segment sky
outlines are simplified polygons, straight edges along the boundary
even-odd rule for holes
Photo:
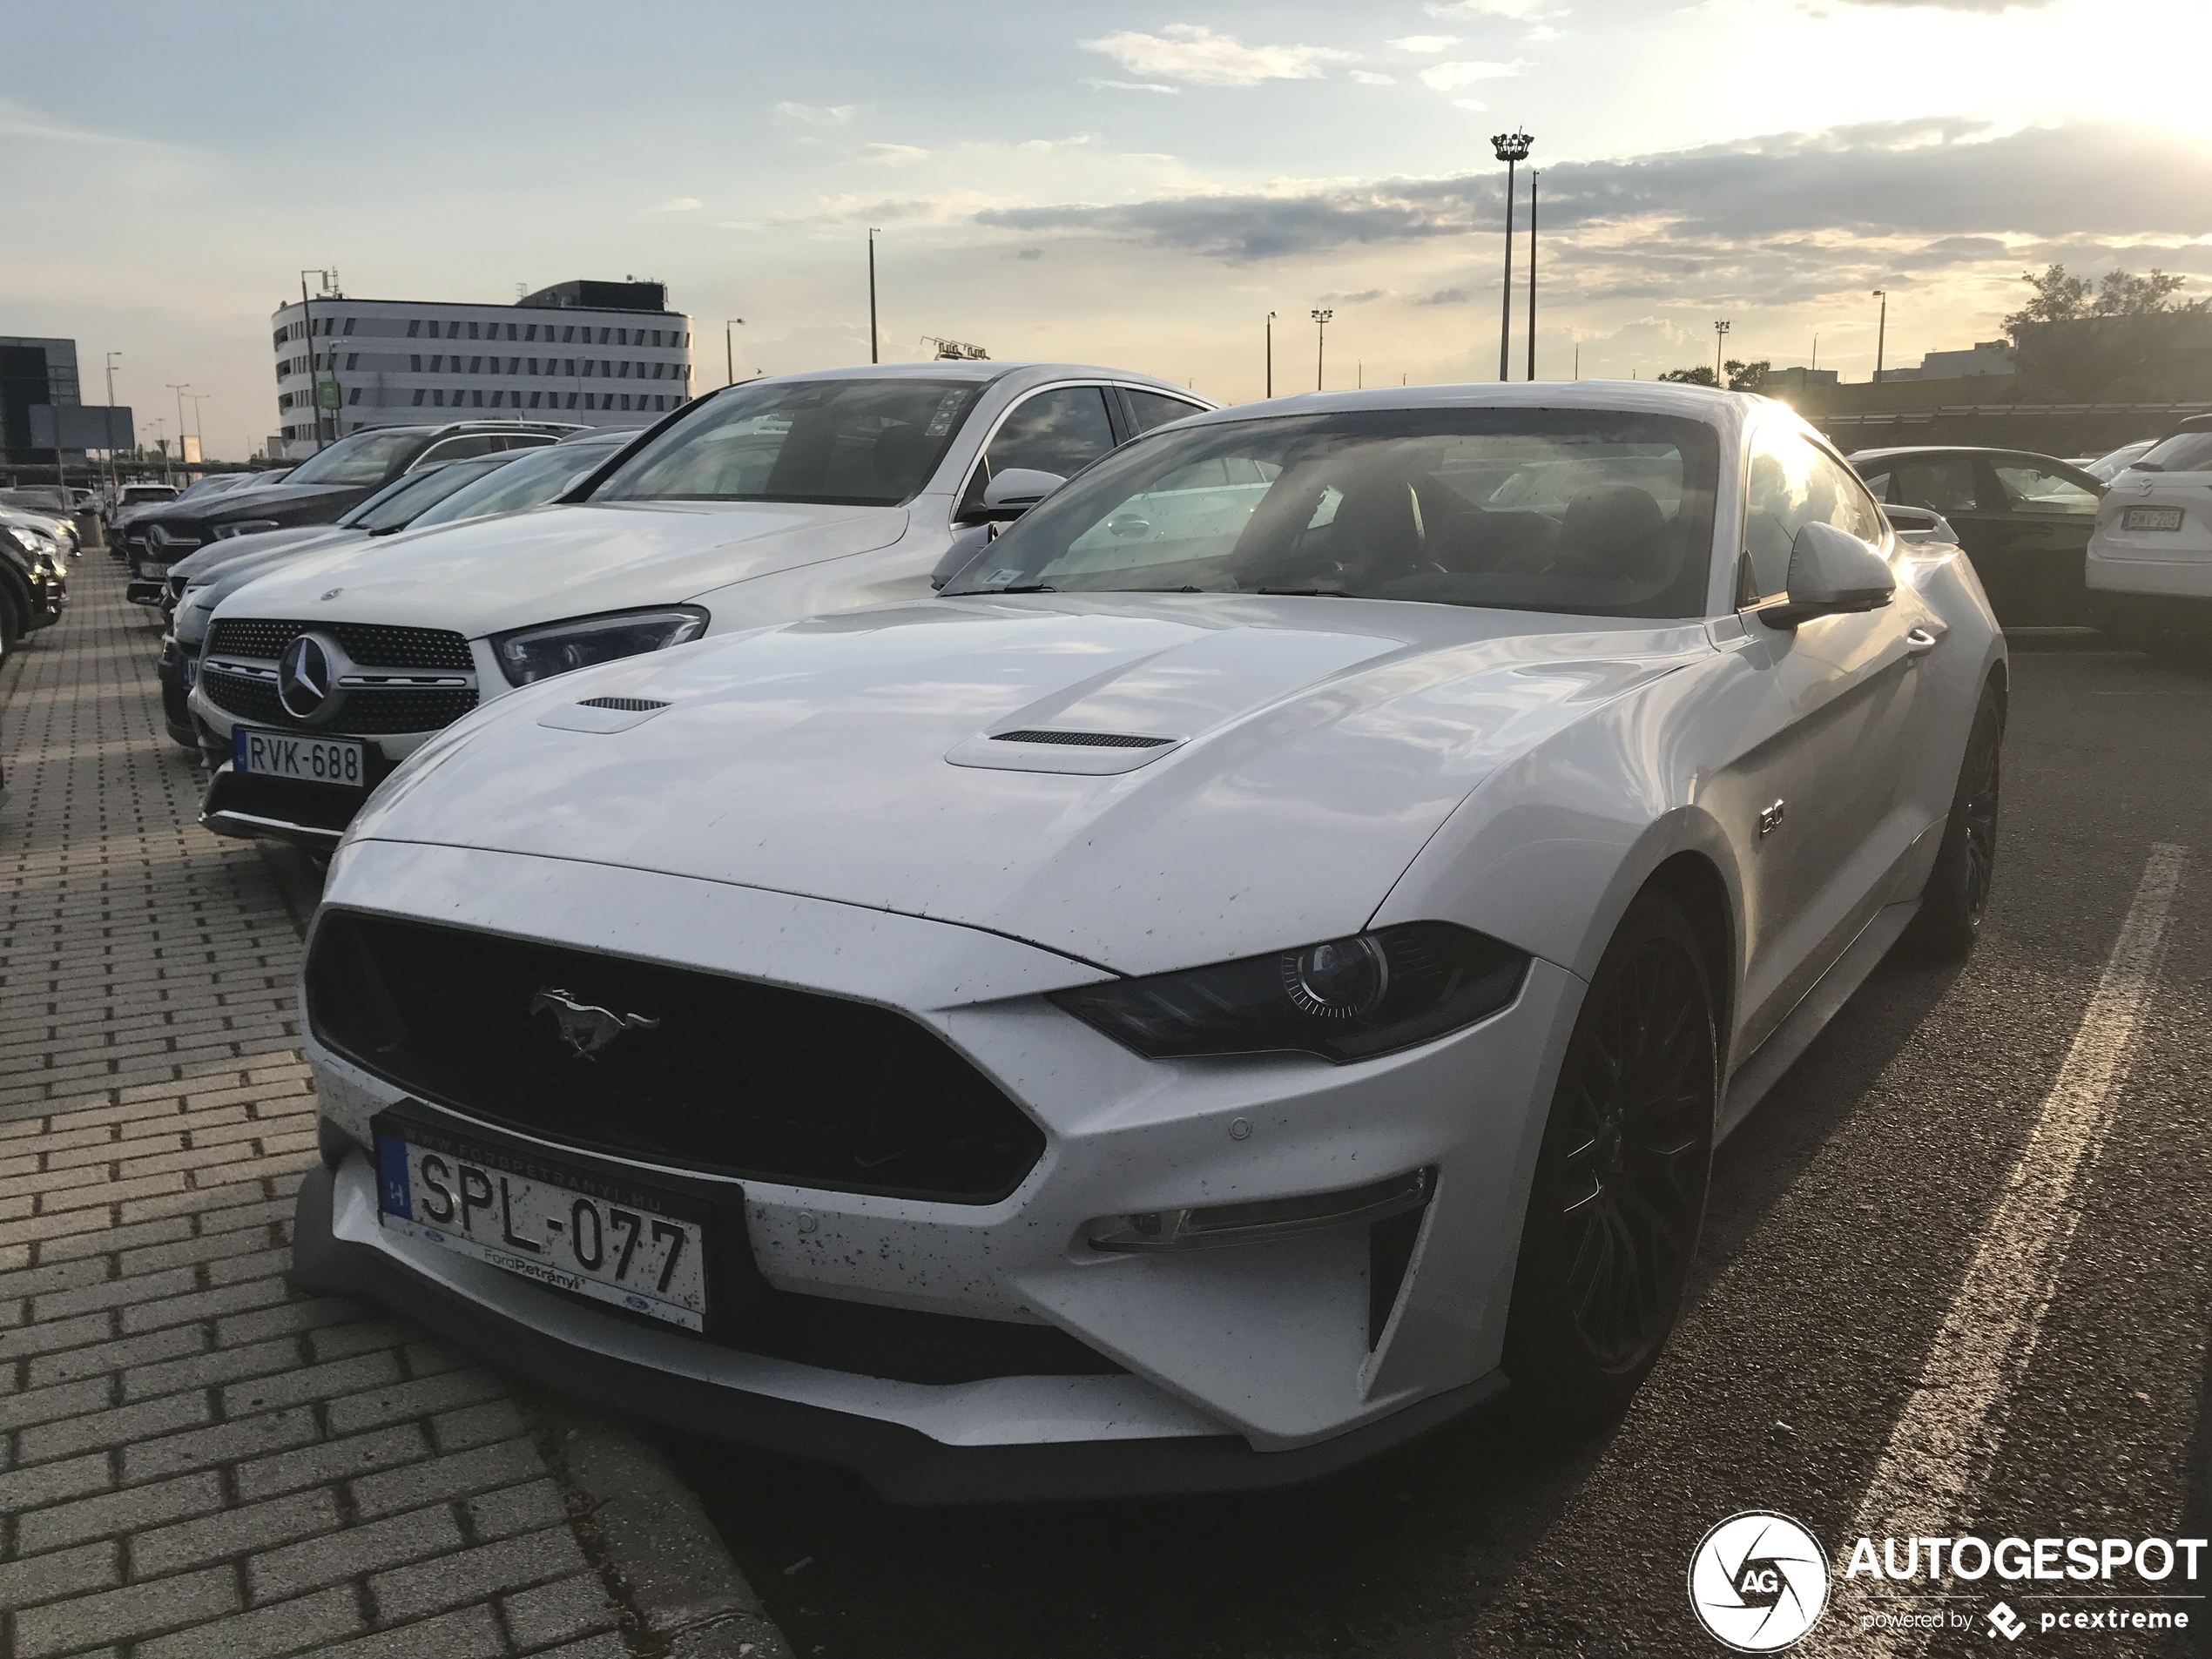
[[[694,322],[696,383],[867,361],[867,227],[876,238],[883,356],[927,357],[927,335],[981,343],[994,358],[1084,361],[1160,374],[1228,402],[1263,395],[1271,310],[1278,393],[1317,383],[1316,307],[1332,311],[1319,370],[1331,388],[1496,377],[1505,180],[1490,136],[1527,130],[1539,188],[1537,377],[1627,377],[1714,358],[1714,321],[1729,320],[1728,355],[1870,374],[1884,289],[1888,365],[1998,337],[2029,269],[2167,269],[2212,293],[2212,102],[2200,94],[2212,22],[2206,0],[1955,0],[1946,5],[1861,0],[1380,0],[1341,3],[631,3],[133,4],[0,1],[0,334],[76,338],[91,402],[117,351],[116,400],[173,435],[183,383],[211,455],[242,459],[279,427],[268,318],[309,267],[333,269],[355,296],[496,303],[570,278],[655,278]],[[1527,166],[1515,203],[1513,374],[1526,372]]]

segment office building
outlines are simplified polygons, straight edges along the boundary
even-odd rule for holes
[[[667,309],[664,284],[578,280],[555,285],[505,305],[356,299],[339,293],[315,295],[277,307],[273,318],[280,433],[290,458],[301,459],[326,441],[371,427],[464,419],[556,419],[596,426],[644,425],[690,398],[691,371],[690,318]]]

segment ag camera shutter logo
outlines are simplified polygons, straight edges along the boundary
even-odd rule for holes
[[[1695,1551],[1689,1572],[1689,1596],[1694,1613],[1709,1633],[1729,1648],[1746,1653],[1775,1653],[1792,1646],[1813,1627],[1827,1607],[1830,1575],[1824,1553],[1809,1531],[1790,1517],[1770,1512],[1750,1511],[1733,1515],[1710,1529]]]

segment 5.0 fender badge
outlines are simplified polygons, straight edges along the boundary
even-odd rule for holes
[[[608,1008],[580,1001],[563,988],[548,987],[540,988],[532,998],[528,1012],[532,1015],[549,1010],[555,1015],[560,1036],[568,1042],[577,1057],[592,1059],[626,1031],[658,1028],[661,1021],[633,1013],[618,1015]]]

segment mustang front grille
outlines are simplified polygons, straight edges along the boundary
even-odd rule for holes
[[[393,625],[232,617],[213,623],[207,644],[210,652],[274,663],[293,637],[311,631],[326,633],[334,639],[356,666],[377,669],[424,669],[468,672],[475,666],[466,637],[455,631]]]
[[[799,1185],[972,1204],[994,1203],[1016,1188],[1045,1149],[1042,1131],[990,1081],[922,1025],[889,1010],[831,996],[463,929],[336,911],[320,920],[305,978],[309,1019],[320,1040],[355,1063],[426,1100],[555,1143],[689,1169]]]

